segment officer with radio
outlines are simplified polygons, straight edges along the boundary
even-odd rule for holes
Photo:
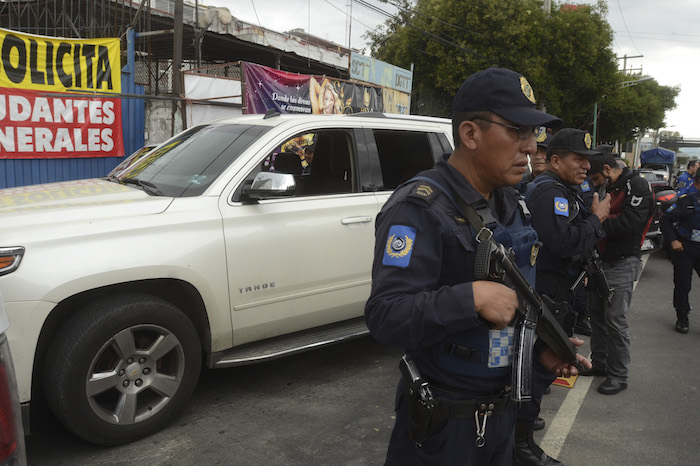
[[[525,77],[508,69],[490,68],[467,77],[454,98],[452,124],[456,149],[427,171],[396,189],[377,217],[371,294],[365,306],[366,322],[373,336],[381,343],[403,347],[407,353],[401,364],[402,374],[396,396],[396,419],[385,463],[389,465],[512,465],[516,405],[510,401],[514,327],[508,327],[520,305],[515,291],[504,284],[476,277],[476,258],[480,244],[491,244],[492,240],[515,251],[514,262],[522,274],[534,278],[537,238],[514,187],[526,172],[528,155],[536,151],[535,134],[541,125],[561,125],[560,119],[536,109],[533,91]],[[558,375],[577,374],[577,368],[542,344],[536,352],[544,367]],[[478,209],[484,219],[484,228],[476,229],[453,200],[457,199]],[[575,354],[574,359],[589,367],[587,359]]]
[[[670,244],[672,250],[670,254],[674,269],[674,283],[673,304],[677,314],[677,321],[674,330],[685,335],[689,330],[689,322],[688,315],[691,309],[688,296],[691,289],[693,269],[700,275],[700,172],[696,172],[693,178],[693,185],[695,189],[689,194],[682,195],[677,201],[667,209],[660,219],[660,228],[664,237]]]
[[[594,247],[605,234],[601,225],[606,219],[610,209],[609,199],[599,200],[597,192],[593,194],[590,211],[579,195],[581,184],[586,181],[586,174],[589,167],[588,156],[598,152],[591,150],[591,138],[587,132],[572,128],[563,128],[550,139],[546,155],[547,170],[529,185],[526,203],[532,214],[532,223],[542,243],[537,262],[536,289],[542,295],[547,295],[560,304],[560,321],[565,330],[571,333],[575,317],[572,310],[576,296],[572,286],[583,269],[580,255]],[[545,455],[533,439],[534,424],[538,417],[542,395],[555,378],[542,369],[536,369],[533,381],[533,401],[521,405],[516,426],[515,451],[519,464],[532,465],[553,465],[561,463]]]

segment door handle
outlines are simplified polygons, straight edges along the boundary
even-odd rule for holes
[[[367,223],[372,221],[372,217],[370,216],[359,216],[357,217],[350,217],[341,219],[341,223],[344,225],[354,224],[361,223]]]

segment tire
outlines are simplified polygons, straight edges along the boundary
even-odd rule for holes
[[[172,419],[194,391],[201,368],[201,348],[197,332],[188,317],[175,306],[164,300],[145,294],[127,294],[107,297],[92,302],[69,319],[57,334],[46,359],[44,374],[44,390],[51,409],[62,424],[80,438],[99,445],[116,445],[138,440],[159,430]]]

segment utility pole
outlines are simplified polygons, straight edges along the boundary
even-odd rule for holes
[[[352,49],[351,48],[351,41],[352,19],[352,0],[348,0],[347,4],[347,8],[349,12],[347,15],[346,22],[346,31],[348,35],[348,50]]]
[[[622,57],[616,57],[618,60],[623,59],[623,74],[626,74],[627,68],[627,59],[630,58],[641,58],[644,56],[642,55],[633,56],[629,56],[626,54]]]
[[[182,77],[181,73],[182,57],[183,27],[184,5],[182,0],[175,0],[173,22],[174,20],[173,48],[172,71],[172,88],[173,94],[177,97],[182,97]],[[184,103],[173,101],[173,124],[171,128],[172,135],[176,134],[174,123],[174,117],[178,110],[178,106],[183,105],[180,109],[182,120],[182,129],[186,128],[185,109]]]

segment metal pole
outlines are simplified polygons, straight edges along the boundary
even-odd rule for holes
[[[592,135],[593,145],[596,146],[597,144],[597,136],[598,114],[598,103],[597,100],[594,104],[593,126],[593,131]]]

